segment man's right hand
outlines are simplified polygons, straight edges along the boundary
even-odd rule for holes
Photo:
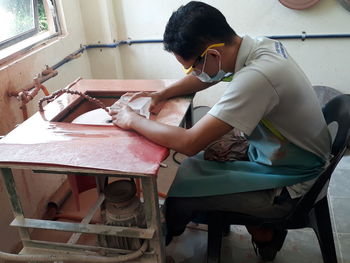
[[[175,82],[169,86],[160,91],[148,92],[127,93],[125,96],[129,96],[131,97],[130,101],[134,100],[140,97],[151,97],[152,101],[150,107],[150,112],[155,114],[159,113],[160,109],[162,108],[163,104],[166,100],[174,97],[192,94],[216,84],[217,83],[206,83],[202,82],[196,77],[192,75],[188,75],[183,78]]]
[[[143,97],[149,97],[152,99],[149,110],[150,112],[155,114],[159,113],[160,110],[163,103],[160,103],[164,101],[163,100],[161,97],[159,92],[139,92],[135,93],[126,93],[125,96],[129,96],[131,97],[129,101],[132,101],[138,98]]]

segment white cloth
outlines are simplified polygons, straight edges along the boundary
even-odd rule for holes
[[[134,100],[130,102],[131,96],[129,95],[123,95],[112,105],[110,106],[110,110],[115,110],[119,109],[122,105],[127,105],[134,111],[138,114],[143,116],[148,119],[149,119],[150,115],[150,111],[149,110],[151,103],[151,98],[149,97],[141,97]]]

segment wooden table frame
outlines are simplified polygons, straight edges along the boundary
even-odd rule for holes
[[[127,252],[123,250],[100,247],[92,247],[74,244],[77,240],[77,234],[73,234],[68,244],[43,241],[35,241],[30,239],[28,228],[46,229],[79,233],[96,234],[113,235],[134,238],[141,238],[149,241],[149,246],[148,252],[136,262],[165,262],[165,250],[161,227],[157,185],[155,176],[145,176],[141,177],[124,174],[115,174],[108,171],[87,169],[58,169],[55,167],[37,167],[30,165],[11,165],[1,164],[3,177],[15,218],[10,225],[18,227],[23,246],[28,249],[35,248],[64,251],[83,251],[91,249],[93,251],[104,251],[108,253],[114,253]],[[98,184],[99,197],[86,216],[86,220],[81,223],[76,223],[58,222],[45,220],[29,219],[25,218],[20,200],[18,196],[11,168],[44,171],[48,173],[52,172],[65,174],[71,172],[83,175],[92,175],[96,176],[97,186]],[[147,227],[146,229],[132,228],[89,224],[89,222],[104,200],[103,189],[105,176],[112,177],[121,177],[140,178],[142,183],[145,215]]]
[[[29,163],[8,162],[0,160],[0,166],[3,176],[4,181],[15,218],[10,225],[18,227],[21,240],[23,244],[23,248],[22,252],[25,254],[36,253],[56,253],[62,255],[72,253],[90,253],[101,258],[106,257],[100,255],[101,251],[110,254],[117,254],[131,252],[120,249],[75,244],[82,233],[111,235],[134,238],[140,238],[148,242],[148,248],[143,256],[127,262],[165,263],[165,247],[161,224],[156,176],[148,174],[133,174],[101,169],[74,167],[67,167],[60,165],[33,164]],[[65,174],[72,173],[80,175],[92,175],[96,177],[97,189],[99,196],[96,202],[90,209],[86,216],[81,223],[60,222],[25,218],[20,200],[16,190],[16,186],[11,169],[21,169],[54,174]],[[104,199],[103,191],[105,187],[106,177],[132,178],[139,178],[142,184],[145,216],[147,228],[127,227],[100,225],[95,225],[89,223],[93,216],[103,203]],[[43,241],[31,240],[28,228],[74,232],[67,243],[62,243]],[[180,125],[189,127],[192,122],[193,110],[191,102],[186,113],[181,121]]]

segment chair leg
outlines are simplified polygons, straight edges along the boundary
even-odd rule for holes
[[[223,214],[219,212],[210,212],[208,216],[208,233],[207,254],[207,263],[219,263],[220,261],[221,252],[221,248],[223,229],[222,230],[223,222]]]
[[[333,236],[331,222],[327,197],[320,200],[310,214],[310,220],[311,226],[315,232],[317,236],[321,251],[324,263],[337,263],[337,260]]]

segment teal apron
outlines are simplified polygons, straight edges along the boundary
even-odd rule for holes
[[[204,160],[202,152],[192,157],[187,158],[181,165],[173,183],[169,191],[168,196],[179,197],[194,197],[220,195],[275,188],[292,185],[313,179],[319,175],[324,170],[325,162],[322,158],[295,145],[287,140],[281,135],[266,124],[259,123],[259,124],[248,138],[249,143],[248,156],[250,161],[232,161],[226,162],[208,161]]]

